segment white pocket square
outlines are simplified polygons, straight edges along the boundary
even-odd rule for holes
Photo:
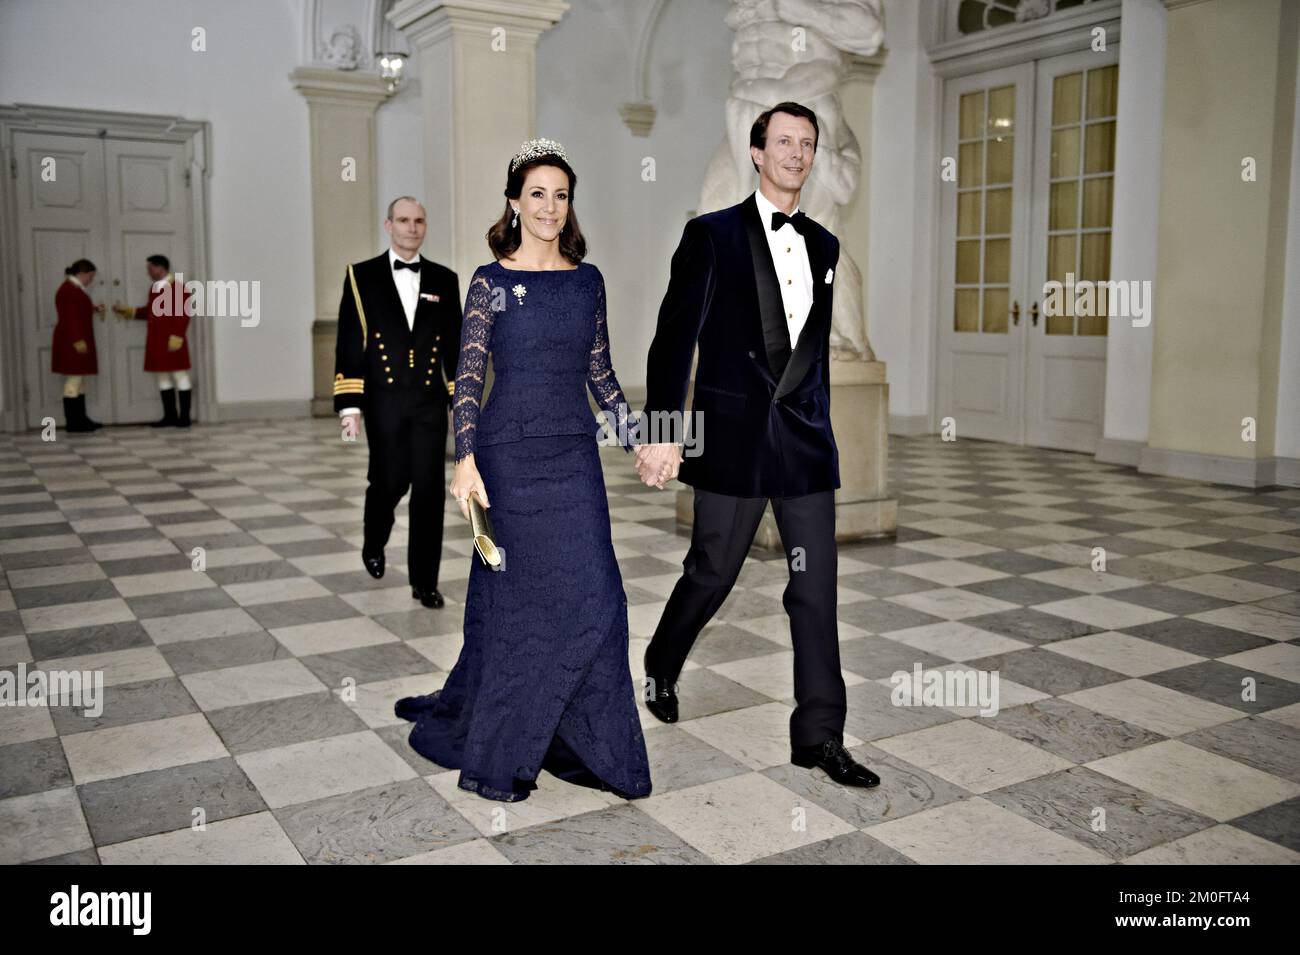
[[[828,269],[828,270],[824,279],[824,284],[830,284],[833,280],[833,269]]]

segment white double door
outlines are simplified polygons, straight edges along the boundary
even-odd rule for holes
[[[956,182],[945,182],[942,193],[937,398],[938,421],[952,417],[958,436],[1093,453],[1102,434],[1105,381],[1107,316],[1045,313],[1045,283],[1109,279],[1118,71],[1118,49],[1072,53],[950,80],[945,85],[943,156],[956,159]]]
[[[184,144],[39,132],[14,133],[17,166],[19,273],[26,425],[37,428],[46,415],[62,422],[62,377],[51,373],[52,336],[57,317],[53,302],[67,266],[79,258],[89,258],[97,267],[96,281],[88,291],[94,301],[106,305],[105,314],[94,319],[99,374],[86,380],[87,407],[91,417],[106,423],[123,424],[155,420],[160,413],[155,376],[143,371],[146,322],[120,320],[112,311],[113,304],[145,305],[150,287],[145,260],[154,253],[168,256],[174,271],[187,272],[191,257],[191,219]]]

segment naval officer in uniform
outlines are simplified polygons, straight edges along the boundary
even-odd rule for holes
[[[429,608],[445,604],[437,588],[443,534],[445,446],[461,328],[460,294],[456,273],[418,254],[427,229],[425,208],[415,198],[403,195],[390,203],[384,225],[391,247],[381,255],[348,267],[339,310],[333,399],[345,440],[355,440],[363,420],[369,449],[368,488],[365,496],[363,562],[372,577],[382,577],[385,570],[384,548],[389,539],[397,503],[410,488],[408,566],[413,597]]]

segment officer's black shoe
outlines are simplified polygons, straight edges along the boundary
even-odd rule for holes
[[[663,677],[646,674],[644,686],[644,700],[649,711],[662,722],[675,723],[678,719],[678,699],[676,695],[676,684]]]
[[[431,608],[440,608],[444,606],[444,598],[436,588],[423,588],[413,585],[412,592],[413,599],[419,599],[423,606]]]
[[[377,556],[373,555],[368,555],[363,549],[362,554],[363,563],[368,573],[374,578],[378,579],[383,577],[385,572],[385,558],[384,554],[381,550]]]

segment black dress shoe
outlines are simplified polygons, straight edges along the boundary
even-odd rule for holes
[[[385,557],[382,551],[376,556],[367,555],[363,550],[362,555],[363,563],[368,573],[374,578],[378,579],[383,577],[385,572]]]
[[[418,599],[425,607],[434,608],[440,608],[444,606],[444,598],[436,588],[430,588],[412,587],[412,593],[413,599]]]
[[[834,781],[843,785],[871,788],[880,784],[880,778],[869,769],[853,760],[838,738],[831,737],[819,745],[792,747],[791,763],[806,768],[819,767]]]
[[[675,684],[662,677],[646,674],[644,686],[644,700],[649,711],[662,722],[675,723],[678,719],[678,701]]]

